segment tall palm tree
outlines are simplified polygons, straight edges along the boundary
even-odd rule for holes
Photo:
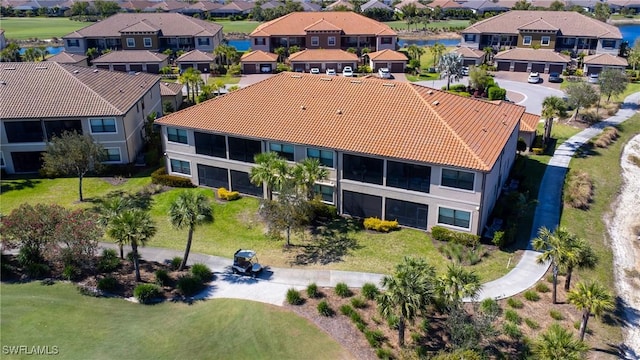
[[[377,299],[381,315],[387,318],[394,316],[398,318],[398,333],[400,346],[404,346],[405,321],[413,321],[417,315],[424,313],[428,305],[432,302],[434,294],[435,270],[433,266],[429,266],[423,259],[405,258],[403,262],[397,265],[393,276],[386,275],[382,280],[382,286],[386,289]]]
[[[447,91],[450,87],[451,80],[458,81],[462,77],[463,59],[461,55],[456,53],[449,53],[441,55],[438,65],[439,71],[446,74],[447,78]]]
[[[563,227],[559,227],[554,231],[552,232],[544,226],[538,230],[538,236],[533,240],[532,244],[535,250],[543,252],[537,258],[537,263],[545,263],[550,261],[551,263],[553,275],[553,283],[552,300],[553,304],[557,304],[557,278],[559,266],[564,263],[567,255],[567,246],[571,238],[576,237]]]
[[[188,227],[188,234],[184,257],[178,270],[182,270],[186,265],[190,250],[193,236],[196,226],[213,219],[211,206],[208,200],[204,195],[193,190],[183,190],[170,205],[168,215],[173,226],[178,229]]]
[[[141,282],[139,263],[138,246],[143,246],[156,234],[157,229],[148,212],[137,208],[126,210],[120,213],[111,221],[107,231],[107,235],[120,242],[131,245],[132,249],[132,253],[135,271],[136,281]]]
[[[580,269],[592,269],[597,265],[598,259],[597,255],[589,245],[588,242],[583,239],[575,237],[570,243],[569,250],[570,256],[567,256],[563,266],[566,268],[566,277],[564,289],[568,291],[570,288],[573,270],[577,268]]]
[[[49,55],[49,52],[46,47],[47,46],[41,45],[37,47],[37,51],[38,55],[41,59],[41,61],[45,61],[46,60],[46,56]]]
[[[329,174],[328,170],[326,168],[322,167],[319,160],[314,158],[306,158],[301,162],[296,164],[295,168],[293,170],[293,175],[295,180],[301,187],[308,200],[312,200],[315,196],[315,191],[314,187],[316,182],[327,179]]]
[[[492,62],[493,58],[493,48],[489,46],[488,46],[483,49],[484,55],[484,63],[487,64]]]
[[[543,139],[543,142],[545,145],[550,138],[553,123],[553,119],[563,113],[566,109],[566,105],[563,99],[559,97],[555,96],[547,96],[543,101],[542,106],[543,104],[542,116],[545,120]]]
[[[433,61],[434,67],[438,67],[438,60],[439,60],[446,49],[446,48],[443,44],[436,42],[429,49],[429,50],[433,56]]]
[[[569,303],[573,304],[577,309],[583,311],[580,329],[580,340],[583,341],[587,327],[587,325],[589,318],[592,314],[597,317],[601,316],[604,311],[611,310],[615,307],[612,296],[603,286],[593,282],[587,283],[583,282],[579,282],[574,290],[570,291],[567,296]]]
[[[534,345],[533,352],[539,359],[552,360],[582,360],[589,348],[584,342],[574,338],[572,334],[555,322],[541,335]]]
[[[118,194],[120,195],[106,197],[101,201],[96,209],[99,215],[98,220],[100,224],[106,228],[108,228],[113,219],[117,217],[122,212],[133,207],[133,203],[129,197]],[[124,247],[125,243],[120,239],[114,239],[119,247],[120,258],[124,260]]]
[[[268,152],[257,154],[254,159],[256,165],[250,170],[250,180],[253,185],[260,186],[266,184],[267,190],[267,198],[272,201],[273,197],[273,192],[274,190],[278,191],[286,179],[287,169],[286,161],[280,157],[276,152]]]
[[[285,61],[286,48],[281,46],[276,48],[275,47],[274,52],[277,56],[278,54],[277,62],[281,63]]]
[[[482,285],[481,285],[479,276],[472,271],[468,271],[458,264],[449,264],[447,267],[447,271],[439,277],[437,289],[439,295],[450,307],[455,308],[459,307],[462,299],[467,297],[473,299],[477,297]]]
[[[420,60],[420,57],[424,54],[425,50],[421,47],[414,44],[408,46],[407,51],[412,59],[419,60]]]
[[[22,54],[22,56],[24,60],[28,62],[35,62],[38,56],[38,52],[36,48],[32,47],[25,49],[23,56]]]

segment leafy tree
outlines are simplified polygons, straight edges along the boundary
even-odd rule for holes
[[[278,55],[277,61],[280,62],[284,62],[286,54],[286,48],[281,46],[279,47],[274,49],[274,53]]]
[[[531,6],[531,3],[530,3],[525,0],[520,0],[516,2],[512,9],[515,10],[529,10]]]
[[[575,111],[574,117],[577,117],[579,111],[582,107],[589,106],[595,103],[598,99],[598,95],[594,87],[584,82],[577,82],[568,86],[566,90],[569,105],[574,106],[576,110]]]
[[[545,263],[550,261],[551,263],[553,274],[553,283],[552,300],[553,304],[557,304],[557,277],[559,266],[564,263],[567,253],[567,246],[571,238],[576,237],[563,227],[559,227],[554,231],[552,232],[544,226],[538,230],[538,236],[533,240],[532,244],[535,250],[543,252],[537,258],[537,263]]]
[[[191,96],[191,100],[195,105],[196,99],[196,95],[199,91],[200,86],[204,83],[201,77],[201,72],[193,67],[190,67],[181,74],[178,79],[181,84],[186,84],[187,88],[187,99]]]
[[[315,196],[315,184],[317,181],[326,180],[329,174],[328,170],[326,168],[322,167],[318,159],[310,158],[305,158],[303,161],[296,164],[292,171],[294,179],[300,186],[304,194],[306,194],[307,200],[312,200]]]
[[[550,4],[549,10],[554,11],[564,11],[565,5],[563,2],[556,0]]]
[[[589,349],[587,345],[578,339],[574,339],[573,335],[557,323],[553,323],[546,331],[540,335],[539,339],[534,343],[533,352],[539,359],[552,360],[579,360],[584,359],[586,353]]]
[[[101,162],[106,158],[106,152],[103,146],[93,141],[92,137],[88,135],[84,135],[73,132],[64,131],[59,137],[54,135],[50,142],[47,144],[46,151],[43,155],[43,172],[53,175],[74,175],[78,177],[79,181],[79,201],[83,202],[83,195],[82,182],[84,177],[88,172],[93,170],[99,172],[103,166]]]
[[[141,282],[139,263],[138,247],[143,246],[156,234],[157,229],[148,212],[140,209],[129,209],[122,212],[112,219],[107,229],[107,235],[119,242],[131,245],[135,271],[136,281]]]
[[[485,69],[474,66],[469,67],[469,84],[472,88],[482,92],[493,82],[493,79]]]
[[[7,46],[2,50],[0,52],[0,62],[18,62],[21,60],[20,51],[20,47],[17,43],[13,42],[8,42]]]
[[[25,49],[25,50],[22,56],[23,60],[27,62],[35,62],[38,56],[36,48],[32,47],[29,48]]]
[[[429,49],[429,50],[433,56],[433,62],[434,66],[438,67],[438,61],[446,50],[446,48],[443,44],[436,42]]]
[[[293,45],[288,48],[289,55],[302,51],[301,50],[300,46],[296,45]]]
[[[169,217],[172,224],[176,229],[188,228],[188,234],[186,247],[184,256],[178,270],[182,270],[186,265],[190,250],[194,231],[197,226],[207,221],[212,221],[213,219],[211,206],[208,200],[204,195],[193,190],[183,190],[170,205],[169,210]]]
[[[612,95],[617,95],[622,93],[625,91],[628,81],[626,74],[622,71],[617,69],[606,69],[599,74],[600,93],[607,95],[607,102],[609,102]]]
[[[278,196],[276,200],[267,200],[263,202],[260,212],[270,226],[270,231],[280,231],[284,230],[286,233],[286,245],[290,246],[290,240],[291,230],[301,229],[303,225],[308,223],[309,215],[309,207],[304,194],[300,191],[294,179],[286,178],[280,186]]]
[[[447,91],[450,87],[451,80],[458,81],[462,78],[463,59],[461,55],[456,53],[448,53],[441,56],[438,65],[440,72],[444,74],[447,78]]]
[[[98,221],[104,227],[108,227],[112,220],[125,210],[133,208],[133,204],[130,198],[121,194],[112,194],[115,196],[108,196],[100,200],[96,210],[99,216]],[[120,258],[124,260],[124,242],[120,241],[122,239],[115,239],[119,248]]]
[[[89,13],[89,3],[87,2],[82,1],[80,2],[74,2],[70,10],[71,10],[71,14],[74,16],[88,15]]]
[[[611,13],[608,3],[601,2],[597,2],[595,5],[594,12],[594,17],[599,20],[603,22],[606,22],[609,17],[610,17]]]
[[[98,0],[94,0],[93,5],[100,16],[104,18],[111,16],[115,14],[120,11],[120,7],[117,2],[111,1]]]
[[[92,48],[88,48],[85,54],[89,59],[89,61],[91,61],[96,58],[99,54],[99,49],[95,47],[90,47]]]
[[[387,318],[392,317],[398,317],[398,333],[400,347],[404,346],[405,321],[412,322],[416,316],[424,313],[433,299],[435,290],[435,271],[434,267],[427,264],[423,259],[405,258],[403,262],[397,265],[393,275],[387,275],[382,280],[382,285],[386,290],[377,299],[381,315]]]
[[[61,262],[63,266],[72,265],[88,269],[92,267],[96,252],[98,248],[98,239],[102,238],[103,234],[102,228],[98,224],[97,216],[92,212],[82,209],[71,211],[65,209],[63,213],[63,218],[61,222],[56,223],[54,237],[45,256],[47,258]]]
[[[633,47],[629,52],[627,60],[629,65],[632,66],[633,70],[635,71],[638,65],[639,67],[640,63],[640,39],[636,39],[636,40]]]
[[[583,341],[587,327],[587,325],[589,318],[592,314],[598,317],[605,311],[614,309],[614,304],[612,296],[604,287],[596,283],[590,282],[592,283],[579,282],[574,290],[570,291],[567,296],[569,303],[573,304],[577,309],[583,311],[580,329],[580,340]]]
[[[462,299],[467,297],[474,299],[477,297],[482,285],[481,285],[479,276],[475,272],[466,270],[461,265],[453,263],[455,264],[449,264],[445,273],[438,278],[437,291],[441,299],[451,308],[457,308],[461,305]]]
[[[548,96],[543,101],[543,107],[542,116],[545,120],[543,138],[543,142],[545,145],[550,138],[552,130],[553,122],[554,118],[563,114],[566,110],[566,105],[563,99],[559,97],[555,96]]]
[[[410,30],[410,25],[414,23],[417,12],[417,9],[415,4],[409,3],[401,8],[401,12],[405,21],[407,24],[407,30]]]
[[[286,161],[280,157],[276,152],[268,152],[257,154],[254,159],[256,165],[250,170],[250,179],[252,184],[259,186],[266,184],[267,190],[267,200],[273,200],[273,190],[279,191],[284,181],[288,175],[288,171]]]
[[[412,59],[417,60],[419,61],[421,57],[425,52],[424,48],[413,44],[408,46],[407,51],[411,58]]]

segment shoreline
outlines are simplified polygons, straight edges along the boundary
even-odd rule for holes
[[[616,26],[619,25],[631,25],[640,24],[640,18],[633,18],[631,19],[609,19],[607,22],[608,24]]]

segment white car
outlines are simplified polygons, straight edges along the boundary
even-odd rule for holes
[[[348,77],[353,77],[354,75],[352,68],[349,66],[345,66],[342,72],[343,76]]]
[[[599,74],[595,73],[596,74],[589,74],[588,77],[588,83],[597,84],[599,81]]]
[[[468,76],[469,74],[469,68],[468,66],[464,66],[463,68],[462,66],[462,70],[461,72],[463,76]]]
[[[384,78],[387,79],[391,78],[391,74],[388,68],[380,68],[378,71],[378,75],[380,78]]]
[[[528,83],[532,83],[535,84],[539,83],[541,79],[540,76],[538,72],[531,72],[528,77]]]
[[[311,74],[319,74],[320,72],[319,68],[311,68],[310,71]]]
[[[336,76],[337,74],[335,70],[331,68],[326,70],[326,75],[332,76]]]

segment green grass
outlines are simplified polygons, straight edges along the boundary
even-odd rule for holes
[[[246,20],[237,21],[223,20],[217,20],[212,21],[222,26],[223,26],[223,33],[227,34],[230,33],[241,33],[248,34],[252,32],[261,22]]]
[[[93,23],[76,21],[66,18],[42,17],[22,18],[10,17],[12,18],[3,18],[0,20],[1,26],[5,31],[5,35],[7,39],[24,40],[36,38],[39,39],[50,39],[54,37],[60,38],[65,35],[82,28],[90,25]]]
[[[188,357],[194,358],[281,359],[301,358],[305,359],[350,358],[349,353],[325,333],[303,318],[279,307],[248,301],[220,299],[197,302],[191,305],[180,303],[165,303],[149,306],[130,303],[121,299],[93,298],[79,295],[72,285],[60,283],[52,286],[43,286],[36,282],[25,284],[1,285],[2,345],[57,346],[62,359],[172,359]],[[33,358],[26,355],[20,357],[3,355],[3,359]]]
[[[639,92],[640,92],[640,82],[635,82],[637,83],[629,83],[626,88],[625,91],[621,94],[616,96],[612,96],[611,101],[614,102],[621,102],[625,99],[624,98],[634,93]]]
[[[426,28],[435,28],[440,29],[446,27],[465,27],[469,26],[469,20],[449,20],[445,21],[434,21],[427,24]],[[402,20],[397,20],[395,21],[383,22],[394,29],[407,30],[407,22]],[[413,24],[410,29],[421,29],[426,26],[422,24]]]
[[[237,76],[226,75],[224,76],[210,76],[208,79],[208,84],[210,84],[214,83],[219,80],[220,80],[225,84],[232,84],[230,85],[238,84],[240,81],[241,77]]]

